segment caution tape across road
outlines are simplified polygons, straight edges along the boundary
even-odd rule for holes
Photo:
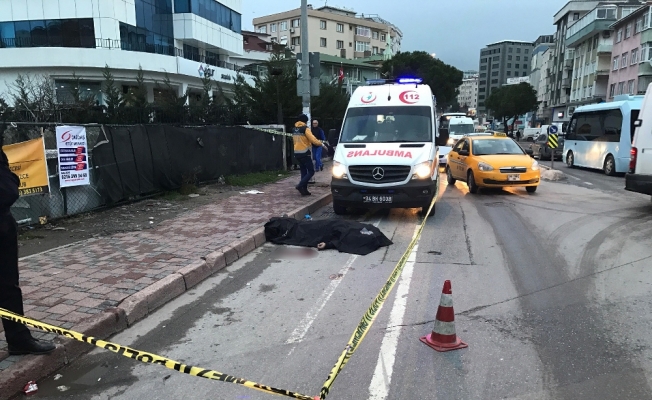
[[[414,236],[383,287],[362,318],[352,335],[344,350],[339,357],[322,388],[320,394],[320,399],[324,400],[329,393],[332,386],[337,377],[353,355],[369,331],[382,307],[384,303],[400,277],[412,251],[421,236],[424,228],[427,221],[427,217],[435,206],[439,193],[439,180],[438,180],[434,197],[421,223]]]
[[[70,330],[48,324],[22,316],[0,308],[0,317],[12,321],[26,325],[46,332],[53,333],[102,348],[138,361],[149,364],[157,364],[184,374],[208,379],[241,385],[253,389],[272,394],[279,395],[304,400],[314,400],[314,397],[309,396],[286,390],[264,385],[222,373],[217,371],[184,364],[174,360],[151,353],[135,349],[111,342],[101,340]]]

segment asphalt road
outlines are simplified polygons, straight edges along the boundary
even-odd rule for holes
[[[652,399],[652,275],[648,272],[652,257],[652,205],[648,197],[568,183],[543,182],[534,196],[517,189],[469,194],[464,182],[449,187],[443,182],[441,198],[401,278],[375,322],[373,328],[336,381],[328,399]],[[112,341],[272,386],[316,396],[361,317],[405,250],[421,218],[415,210],[393,210],[346,217],[376,223],[395,243],[363,258],[329,251],[297,256],[267,244],[116,337]],[[147,365],[98,349],[61,371],[62,378],[43,380],[35,399],[266,399],[275,397],[233,384],[194,378],[159,366]],[[441,354],[420,343],[419,337],[431,332],[445,279],[452,280],[457,332],[469,348]],[[336,218],[328,207],[315,214],[314,218]]]

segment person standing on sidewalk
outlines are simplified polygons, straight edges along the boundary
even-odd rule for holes
[[[322,154],[322,146],[313,146],[313,151],[315,163],[315,171],[323,171]],[[323,143],[326,139],[325,134],[323,130],[319,125],[318,120],[314,119],[312,122],[312,127],[311,131],[315,137]]]
[[[0,135],[0,307],[16,314],[24,315],[22,293],[19,285],[17,224],[10,211],[10,207],[19,198],[19,179],[9,168],[7,156],[1,148],[2,142],[2,135]],[[43,342],[33,338],[28,328],[22,324],[4,319],[2,319],[9,355],[44,354],[54,351],[55,347],[53,343]]]
[[[295,188],[300,192],[303,197],[312,194],[307,190],[308,183],[315,173],[311,155],[311,145],[325,147],[325,144],[316,139],[307,125],[309,119],[307,115],[301,114],[298,119],[293,130],[294,154],[299,163],[301,172],[301,179],[299,183]]]

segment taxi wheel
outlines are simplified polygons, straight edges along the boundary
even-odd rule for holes
[[[469,190],[469,192],[473,194],[478,193],[479,189],[475,181],[474,176],[472,171],[469,171],[467,175],[467,183]]]
[[[456,180],[452,175],[452,171],[451,173],[450,167],[447,166],[446,169],[447,181],[449,185],[454,185],[456,181]]]
[[[528,186],[527,188],[526,186],[526,191],[531,194],[536,192],[536,191],[538,187],[539,186]]]

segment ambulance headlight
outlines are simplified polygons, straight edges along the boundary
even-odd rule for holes
[[[432,176],[432,162],[423,162],[425,163],[418,164],[415,168],[413,178],[416,179],[424,179],[428,178]]]
[[[337,179],[341,179],[346,178],[346,167],[340,163],[336,161],[334,161],[332,169],[332,173],[333,177]]]

